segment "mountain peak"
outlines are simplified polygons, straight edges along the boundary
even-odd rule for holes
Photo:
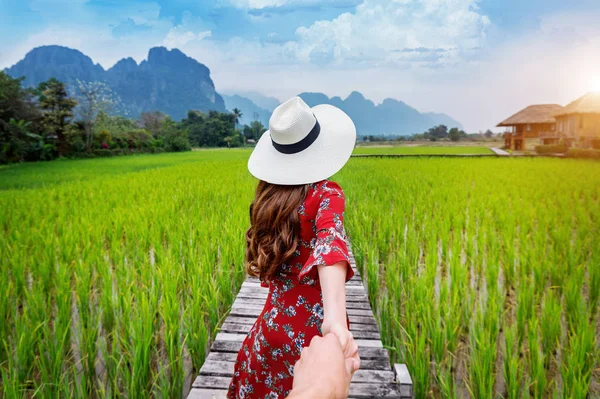
[[[364,100],[366,99],[363,94],[358,91],[352,91],[348,97],[347,96],[346,101],[351,100]]]
[[[25,76],[25,86],[34,86],[53,77],[66,83],[69,90],[76,86],[76,80],[88,82],[104,82],[119,97],[124,108],[117,111],[135,117],[145,111],[161,111],[176,119],[184,118],[189,109],[225,111],[224,101],[215,90],[214,84],[210,76],[210,70],[204,65],[177,49],[169,50],[163,46],[149,49],[148,59],[138,65],[132,57],[122,59],[107,71],[80,51],[66,47],[53,45],[35,48],[28,53],[25,58],[6,71],[10,76],[17,77]]]
[[[391,98],[386,98],[381,104],[377,105],[358,91],[352,91],[348,97],[344,100],[336,96],[330,98],[322,93],[303,93],[299,95],[311,107],[320,104],[328,104],[336,106],[348,114],[354,122],[358,133],[364,135],[374,134],[401,135],[421,133],[432,127],[444,122],[452,127],[461,125],[445,114],[423,114],[401,101]]]

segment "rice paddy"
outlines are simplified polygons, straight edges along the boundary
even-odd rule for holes
[[[243,280],[244,237],[255,181],[246,171],[247,150],[218,150],[13,166],[0,169],[0,263],[0,376],[2,397],[180,397],[186,394],[191,376],[201,366],[208,346]],[[354,159],[335,177],[347,196],[346,225],[382,334],[394,361],[408,364],[418,397],[550,397],[579,398],[598,396],[600,265],[598,246],[600,215],[600,162],[554,159],[369,159]]]

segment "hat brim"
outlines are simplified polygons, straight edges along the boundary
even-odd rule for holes
[[[264,132],[257,143],[248,161],[248,170],[254,177],[272,184],[287,185],[297,185],[313,183],[330,177],[339,171],[350,158],[356,142],[356,128],[350,117],[340,109],[332,105],[322,104],[311,108],[321,127],[321,132],[315,141],[306,149],[294,154],[285,154],[276,150],[272,144],[269,130]]]

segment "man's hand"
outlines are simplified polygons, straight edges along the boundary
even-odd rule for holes
[[[351,379],[354,372],[355,358],[346,359],[339,339],[333,334],[328,334],[323,337],[314,336],[309,346],[302,349],[300,358],[295,364],[294,369],[293,392],[287,397],[298,399],[303,398],[336,399],[347,398]]]
[[[354,340],[352,333],[344,326],[338,323],[336,323],[331,327],[330,332],[334,334],[338,339],[342,348],[343,353],[346,360],[351,359],[353,360],[353,371],[359,370],[360,364],[360,359],[358,355],[358,347]]]

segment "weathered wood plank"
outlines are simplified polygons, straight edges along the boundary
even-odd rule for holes
[[[262,311],[264,306],[252,304],[236,303],[232,308],[230,314],[237,315],[243,314],[250,315],[254,315],[256,318]],[[347,310],[348,315],[365,316],[373,317],[373,312],[369,309],[353,309],[351,308]],[[240,311],[240,309],[248,309],[256,311],[254,312]]]
[[[354,378],[352,385],[351,383],[349,396],[353,398],[397,398],[404,397],[400,391],[401,386],[394,383],[354,383]],[[208,394],[207,389],[215,389],[224,391],[228,388],[230,381],[230,377],[208,376],[199,376],[194,382],[192,386],[195,390],[197,388],[204,389],[203,393]],[[355,373],[355,379],[360,371],[360,370]],[[202,396],[205,398],[212,398],[209,396]]]
[[[378,382],[383,383],[393,381],[395,372],[391,371],[388,363],[388,368],[385,370],[380,370],[366,369],[363,367],[354,374],[352,382],[363,382],[367,383],[372,382]],[[231,377],[234,371],[235,361],[222,361],[212,360],[214,361],[205,362],[200,371],[200,376],[219,376],[232,378]]]
[[[247,334],[250,330],[253,324],[244,324],[234,323],[226,320],[220,328],[221,332],[236,333],[240,333]],[[356,325],[351,325],[350,329],[354,337],[354,338],[371,339],[377,340],[380,339],[380,335],[375,326],[374,330],[365,330],[365,328],[357,328]],[[363,325],[359,325],[371,329],[374,327],[373,326]]]
[[[225,323],[245,325],[249,328],[254,325],[257,318],[233,316],[229,316],[226,320],[222,326],[229,325]],[[350,326],[351,330],[356,329],[356,330],[377,332],[379,331],[377,325],[373,323],[367,324],[358,323],[350,321]],[[359,316],[352,316],[353,318]],[[222,327],[221,330],[225,330]]]
[[[265,299],[257,298],[238,297],[234,302],[232,306],[243,305],[257,305],[263,307],[265,303]],[[370,304],[366,301],[351,301],[346,303],[346,309],[361,309],[370,310]]]
[[[198,388],[193,388],[190,392],[187,399],[226,399],[227,390],[212,389]]]
[[[349,319],[351,324],[364,325],[368,325],[372,328],[373,326],[378,327],[374,319],[370,317],[349,315]],[[253,324],[255,321],[257,316],[246,316],[244,315],[240,316],[232,315],[228,315],[227,321],[235,322],[243,324],[247,324],[248,323]]]
[[[194,382],[192,387],[211,388],[217,388],[226,389],[229,385],[234,368],[235,363],[231,362],[213,362],[202,367],[201,373]],[[394,373],[389,370],[361,370],[355,372],[352,381],[354,383],[376,383],[384,385],[393,381]]]
[[[389,359],[387,351],[383,347],[369,346],[359,346],[359,356],[361,360],[366,359],[377,359],[386,358],[389,363]],[[241,348],[242,344],[242,340],[237,341],[233,340],[217,340],[212,344],[211,351],[217,352],[221,352],[238,353]]]
[[[390,370],[390,364],[389,360],[385,357],[379,357],[381,358],[369,359],[361,359],[361,364],[360,368],[363,370]],[[212,362],[235,362],[237,358],[238,352],[219,352],[213,351],[206,357],[205,363]]]

